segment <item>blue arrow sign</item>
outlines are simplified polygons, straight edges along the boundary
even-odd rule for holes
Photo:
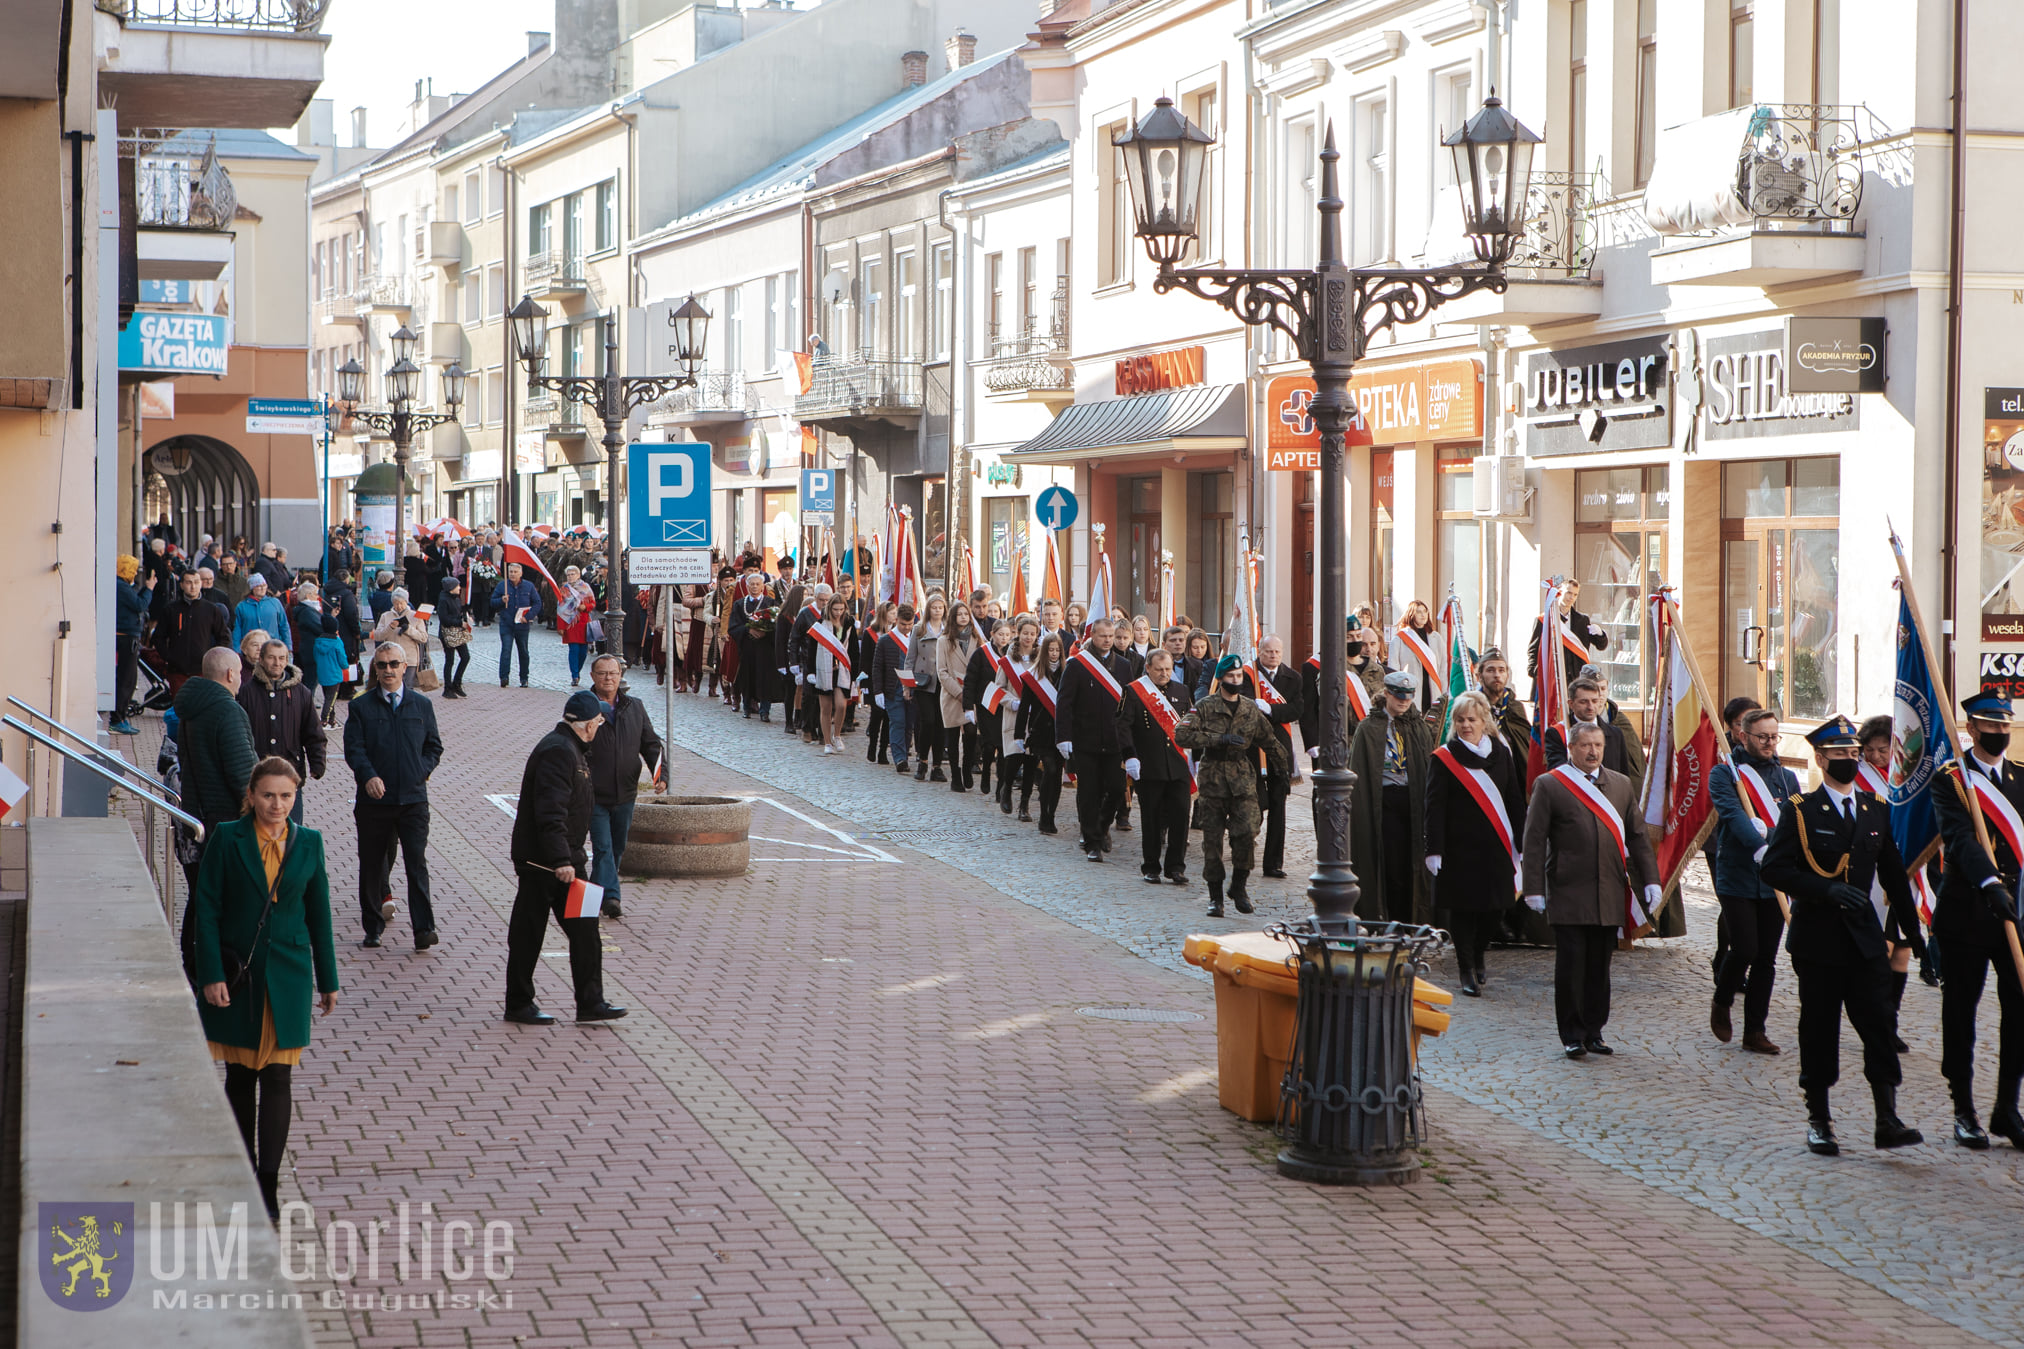
[[[1072,527],[1079,515],[1079,506],[1076,496],[1070,491],[1057,485],[1046,489],[1036,498],[1035,509],[1036,517],[1041,524],[1051,530],[1058,531]]]
[[[641,549],[682,548],[708,548],[711,544],[711,446],[704,442],[634,443],[628,447],[628,513],[631,547]]]

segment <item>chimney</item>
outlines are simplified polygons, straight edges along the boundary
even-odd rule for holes
[[[909,87],[917,87],[925,84],[928,58],[928,53],[916,50],[904,53],[901,57],[905,83]]]
[[[335,145],[334,132],[334,107],[332,99],[318,98],[311,100],[302,119],[297,123],[297,146],[318,147],[330,147]]]
[[[948,66],[951,71],[967,66],[974,61],[977,39],[974,35],[959,31],[945,42],[945,52]]]
[[[351,123],[352,145],[355,149],[368,147],[367,130],[367,107],[358,105],[351,112]]]
[[[545,31],[527,30],[527,57],[531,58],[549,47],[551,42],[551,34]]]

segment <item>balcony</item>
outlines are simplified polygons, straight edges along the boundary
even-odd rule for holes
[[[452,220],[430,221],[427,226],[426,263],[447,269],[461,269],[464,257],[465,236],[462,223]]]
[[[587,289],[584,260],[580,253],[568,253],[561,249],[549,249],[530,254],[525,264],[526,293],[537,300],[555,299],[564,300],[578,298],[584,295]]]
[[[354,294],[333,292],[318,299],[315,306],[317,319],[320,324],[329,325],[342,323],[363,326],[367,316],[362,312],[358,298]]]
[[[582,405],[552,396],[545,395],[528,398],[524,405],[525,429],[542,431],[550,440],[587,439],[588,433]]]
[[[878,357],[818,358],[812,366],[810,390],[795,399],[795,417],[805,424],[817,424],[849,435],[868,428],[868,423],[879,422],[913,431],[918,425],[925,406],[925,378],[919,361]]]
[[[461,324],[454,321],[437,320],[428,324],[427,361],[443,364],[463,361],[465,357],[465,333]]]
[[[393,317],[404,320],[410,315],[413,305],[413,288],[408,277],[401,275],[368,275],[360,286],[356,302],[360,313],[369,316],[376,315]]]
[[[1594,209],[1597,198],[1597,175],[1586,173],[1535,173],[1528,192],[1523,232],[1507,265],[1508,286],[1502,295],[1480,291],[1442,306],[1438,322],[1533,327],[1597,317],[1602,311],[1602,283],[1591,271],[1596,252]]]
[[[298,121],[323,79],[327,38],[319,30],[330,0],[97,0],[95,30],[100,92],[118,105],[123,123],[146,126],[198,125],[255,129],[291,125]]]
[[[648,424],[661,427],[691,427],[744,422],[752,416],[758,400],[746,383],[742,370],[701,373],[695,387],[682,390],[646,407]]]
[[[234,242],[232,231],[238,205],[232,178],[217,158],[215,137],[163,130],[135,132],[120,139],[120,157],[131,161],[137,233],[138,275],[144,279],[177,280],[216,280],[232,259]]]
[[[1666,241],[1650,257],[1653,284],[1768,288],[1859,274],[1866,265],[1867,241],[1858,224],[1866,176],[1897,156],[1876,147],[1889,133],[1863,106],[1764,104],[1730,110],[1662,131],[1653,174],[1644,194],[1645,221]]]
[[[1034,401],[1060,406],[1073,400],[1073,367],[1067,356],[1070,343],[1068,291],[1064,280],[1051,297],[1048,317],[1031,316],[1014,335],[990,334],[988,359],[983,380],[988,394],[1001,402]]]

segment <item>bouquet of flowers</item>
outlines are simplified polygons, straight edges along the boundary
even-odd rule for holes
[[[780,606],[777,602],[762,606],[754,611],[748,618],[747,623],[748,632],[756,638],[763,638],[771,635],[780,613]]]

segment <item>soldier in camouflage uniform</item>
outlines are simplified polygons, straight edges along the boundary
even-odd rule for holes
[[[1243,693],[1245,678],[1239,657],[1227,653],[1215,666],[1216,685],[1180,722],[1174,734],[1179,745],[1198,753],[1198,820],[1203,832],[1203,872],[1210,890],[1209,917],[1223,917],[1224,888],[1223,835],[1229,833],[1231,860],[1229,896],[1240,914],[1254,912],[1244,885],[1253,862],[1254,840],[1263,818],[1258,796],[1257,751],[1265,752],[1271,773],[1286,776],[1289,760],[1268,720]]]

